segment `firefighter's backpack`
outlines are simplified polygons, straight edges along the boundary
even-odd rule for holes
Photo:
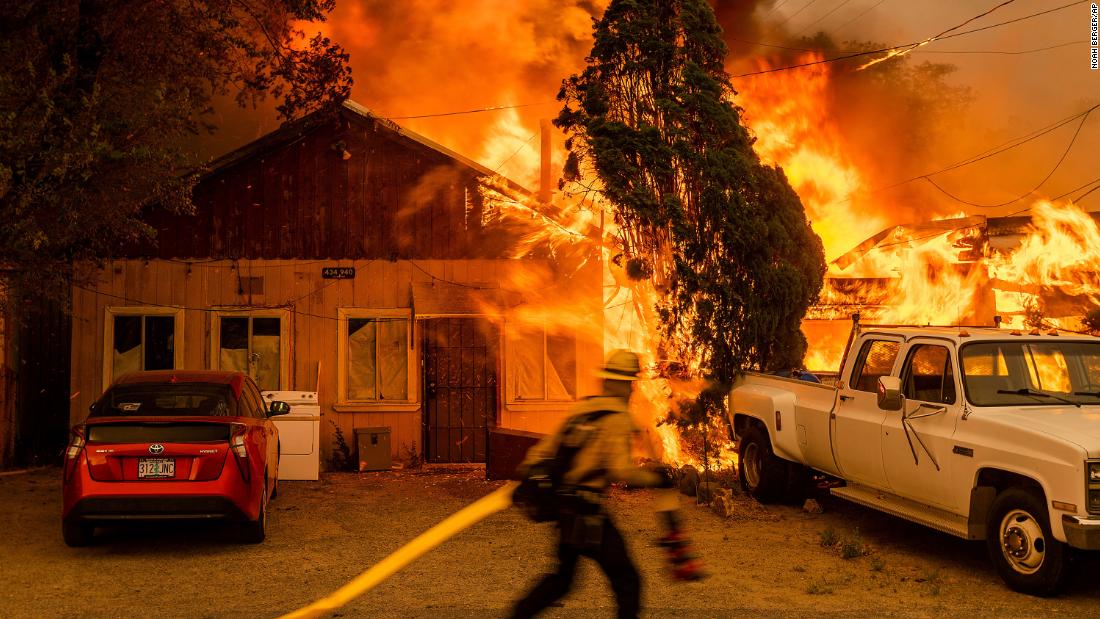
[[[558,449],[553,457],[541,459],[531,464],[513,494],[513,503],[522,509],[529,518],[536,522],[544,522],[557,519],[563,496],[572,490],[563,481],[565,474],[571,469],[575,456],[591,438],[595,431],[594,422],[613,411],[599,410],[577,415],[568,420],[559,433]]]

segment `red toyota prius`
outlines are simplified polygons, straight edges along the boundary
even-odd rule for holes
[[[285,402],[271,402],[267,408],[254,381],[243,373],[222,371],[139,371],[116,380],[92,407],[85,423],[73,427],[64,463],[62,530],[64,541],[72,547],[90,544],[96,525],[132,520],[194,519],[222,519],[239,522],[242,542],[260,543],[266,535],[267,502],[275,496],[279,462],[279,432],[270,417],[290,412]]]

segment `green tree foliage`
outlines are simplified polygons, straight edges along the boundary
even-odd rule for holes
[[[296,23],[323,20],[335,0],[29,0],[25,2],[5,0],[0,28],[0,262],[16,292],[32,288],[64,298],[73,261],[102,259],[127,242],[149,237],[151,231],[138,219],[142,208],[152,203],[174,210],[189,210],[193,176],[186,167],[191,161],[183,146],[189,136],[211,129],[212,98],[233,95],[243,104],[271,94],[279,101],[279,112],[285,119],[344,100],[350,92],[351,78],[344,50],[320,35],[307,41]]]
[[[822,243],[809,226],[802,204],[781,169],[763,164],[752,148],[753,140],[740,120],[740,110],[730,102],[734,93],[723,67],[727,47],[706,0],[613,0],[595,27],[595,41],[585,72],[566,79],[559,97],[565,105],[555,123],[568,133],[567,180],[582,181],[587,171],[597,176],[600,194],[613,206],[630,275],[650,275],[663,297],[658,309],[663,322],[665,354],[672,358],[701,359],[701,368],[717,385],[728,384],[742,368],[772,369],[799,365],[807,345],[799,323],[821,288],[825,267]],[[694,424],[721,407],[723,387],[706,392],[689,417]]]

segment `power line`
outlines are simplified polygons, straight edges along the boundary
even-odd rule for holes
[[[505,159],[493,170],[494,174],[498,174],[502,167],[512,159],[524,148],[530,144],[530,142],[540,133],[536,131],[513,152]]]
[[[845,0],[831,10],[827,12],[816,20],[812,22],[801,30],[800,30],[798,34],[802,34],[803,33],[824,20],[830,16],[838,10],[850,2],[852,0]]]
[[[884,56],[872,60],[861,66],[860,70],[865,69],[869,67],[892,58],[905,55],[918,48],[936,41],[952,32],[993,13],[1002,8],[1015,2],[1017,0],[1004,0],[1003,2],[976,16],[970,18],[959,24],[930,37],[928,37],[906,49],[900,50],[892,50]]]
[[[879,0],[878,2],[857,15],[857,16],[838,27],[835,30],[839,31],[840,30],[860,19],[868,13],[876,8],[885,2],[887,0]]]
[[[900,186],[915,181],[923,179],[970,165],[1023,145],[1055,130],[1079,118],[1084,122],[1088,115],[1100,108],[1100,103],[1082,112],[1073,115],[1019,137],[1013,138],[1003,143],[935,171],[929,172],[869,190],[863,193],[873,194]],[[840,202],[850,201],[851,195],[844,197]]]
[[[772,30],[774,31],[784,24],[786,23],[811,6],[816,3],[817,0],[811,0],[800,9],[783,20],[775,25]]]
[[[1084,121],[1092,112],[1100,108],[1100,103],[1084,111],[1061,120],[1032,132],[1019,138],[1015,138],[992,148],[955,163],[938,171],[916,177],[903,182],[909,182],[927,176],[934,175],[960,168],[984,160],[1022,145],[1049,133],[1079,118]]]
[[[1005,206],[1020,201],[1036,191],[1046,183],[1060,167],[1068,155],[1076,141],[1089,114],[1095,107],[1083,116],[1070,141],[1063,153],[1049,173],[1032,189],[1012,200],[997,204],[983,204],[971,202],[960,198],[952,194],[936,183],[929,176],[925,176],[924,179],[946,195],[959,202],[972,206],[982,208],[996,208]]]
[[[772,9],[767,12],[762,18],[765,19],[770,16],[774,13],[782,6],[790,0],[779,0],[772,8]]]
[[[1100,176],[1087,182],[1075,188],[1049,199],[1052,201],[1059,200],[1091,185],[1100,183]],[[1032,209],[1034,205],[1032,205],[1022,209],[1003,216],[1006,217],[1010,217],[1024,213]],[[1097,187],[1090,190],[1076,199],[1071,198],[1071,201],[1076,202],[1093,191],[1100,187],[1098,184]]]
[[[1046,51],[1057,49],[1073,45],[1077,45],[1087,43],[1087,39],[1078,41],[1072,41],[1055,45],[1027,50],[1014,51],[992,50],[967,51],[961,50],[916,50],[911,53],[940,54],[989,54],[1012,55],[1021,55]]]
[[[1033,49],[1012,51],[996,50],[926,50],[920,49],[910,52],[916,54],[986,54],[1021,55],[1042,52],[1069,46],[1088,43],[1088,40],[1079,40]],[[819,48],[797,47],[766,43],[736,38],[730,38],[729,40],[756,46],[803,52],[825,52]],[[840,53],[861,53],[861,50],[831,50]]]
[[[386,117],[386,119],[394,121],[399,120],[430,118],[469,114],[514,109],[553,104],[557,104],[557,100],[523,104],[494,106],[468,110],[434,113],[406,116]]]
[[[921,44],[923,42],[915,42],[873,50],[869,50],[836,57],[772,68],[730,76],[735,79],[777,72],[840,61],[875,54],[912,48]],[[1090,0],[1077,0],[1068,4],[1041,12],[1035,13],[1019,18],[983,27],[938,37],[934,40],[941,41],[1010,24],[1044,15],[1088,2]],[[944,31],[949,32],[957,27]]]
[[[950,33],[963,27],[970,23],[989,15],[1002,8],[1015,2],[1017,0],[1005,0],[999,4],[980,14],[970,18],[963,22],[925,40],[928,42],[939,39]]]
[[[1083,4],[1090,0],[1080,0],[1071,3],[1043,11],[1035,13],[1018,18],[970,30],[944,37],[941,40],[953,38],[967,34],[974,33],[1022,21],[1062,10],[1079,4]]]
[[[1100,183],[1095,187],[1094,187],[1088,191],[1074,199],[1074,202],[1079,202],[1092,193],[1100,189]]]

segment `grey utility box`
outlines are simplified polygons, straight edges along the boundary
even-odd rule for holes
[[[358,471],[364,471],[388,470],[391,468],[390,427],[369,427],[354,429],[357,444],[358,462]]]

